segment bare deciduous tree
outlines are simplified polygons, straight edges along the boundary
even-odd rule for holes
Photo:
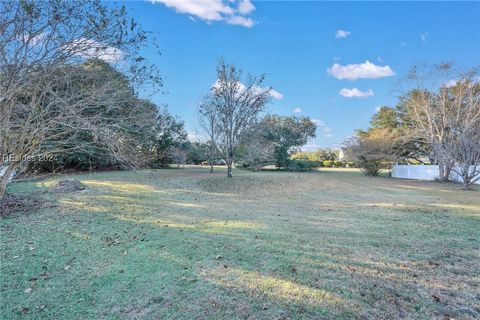
[[[249,135],[248,140],[243,144],[245,149],[242,158],[242,165],[254,171],[260,170],[264,166],[275,163],[275,155],[274,157],[275,148],[274,143],[261,137],[257,136],[253,136]]]
[[[222,146],[225,154],[228,169],[227,176],[232,178],[232,165],[234,160],[234,156],[242,137],[265,109],[267,104],[271,98],[271,88],[263,87],[265,77],[263,75],[259,77],[248,76],[244,85],[242,82],[242,71],[237,69],[234,65],[228,65],[220,61],[217,68],[217,81],[212,89],[212,97],[211,101],[220,124],[220,131],[222,139]]]
[[[454,135],[450,135],[446,142],[446,147],[443,151],[443,156],[452,161],[455,161],[455,165],[452,167],[452,171],[459,175],[462,179],[465,190],[469,188],[475,183],[480,180],[480,122],[476,130],[467,130],[458,132]]]
[[[199,119],[201,127],[204,132],[208,138],[207,145],[208,143],[208,155],[210,167],[210,173],[213,173],[214,163],[215,159],[214,158],[217,153],[218,147],[218,142],[220,138],[221,131],[219,119],[218,115],[212,95],[207,95],[201,103],[199,109]]]
[[[381,170],[387,168],[390,164],[392,162],[398,159],[397,150],[398,152],[398,144],[401,143],[396,135],[390,129],[375,129],[375,130],[366,134],[361,134],[346,141],[342,149],[348,159],[355,162],[356,164],[366,175],[377,176]]]
[[[480,89],[479,74],[477,70],[472,70],[468,72],[460,74],[460,78],[455,83],[441,89],[441,94],[447,96],[445,99],[449,101],[451,111],[450,115],[446,121],[449,129],[445,139],[444,147],[440,149],[441,157],[454,164],[451,169],[462,178],[464,186],[467,190],[473,184],[480,179]]]
[[[479,164],[477,155],[479,142],[480,114],[478,72],[475,68],[467,72],[459,72],[453,69],[452,64],[442,64],[434,67],[429,74],[420,74],[415,68],[409,76],[409,80],[413,81],[414,86],[402,99],[405,107],[407,120],[411,122],[412,133],[430,144],[438,162],[440,170],[439,180],[448,180],[451,170],[466,178],[463,182],[469,185],[473,175],[475,177],[477,170],[471,171],[470,166],[476,168]]]
[[[160,79],[154,69],[150,68],[139,54],[139,50],[147,41],[146,33],[139,28],[133,20],[129,20],[124,7],[106,6],[98,1],[70,1],[51,0],[47,1],[36,1],[0,2],[0,168],[4,168],[0,186],[0,199],[5,193],[7,184],[15,170],[29,157],[40,157],[70,148],[82,148],[82,145],[75,145],[75,136],[82,132],[92,135],[94,141],[111,151],[112,156],[126,163],[133,160],[128,138],[121,134],[129,119],[141,117],[136,110],[117,116],[118,107],[132,96],[127,93],[133,89],[118,86],[122,79],[107,77],[101,72],[91,72],[78,66],[87,59],[100,59],[114,64],[116,70],[122,72],[131,83],[142,82],[159,83]],[[103,118],[92,112],[96,108],[103,108]]]

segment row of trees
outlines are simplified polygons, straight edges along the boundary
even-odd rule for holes
[[[7,184],[15,171],[73,168],[82,169],[114,165],[126,167],[163,166],[172,161],[197,163],[206,157],[211,165],[220,155],[226,159],[228,177],[232,177],[232,165],[236,161],[254,169],[271,163],[280,168],[294,169],[299,162],[290,156],[315,135],[316,125],[307,117],[289,117],[267,114],[267,107],[272,95],[272,89],[264,85],[265,76],[245,75],[234,66],[220,61],[217,68],[217,81],[200,105],[199,118],[207,140],[206,144],[188,142],[183,123],[159,106],[138,97],[138,90],[143,86],[153,89],[161,88],[162,80],[158,71],[139,54],[144,46],[155,47],[155,42],[127,15],[124,7],[105,5],[99,1],[71,1],[50,0],[41,1],[0,2],[0,197],[4,196]],[[356,136],[345,143],[345,152],[368,174],[375,175],[392,161],[426,161],[438,164],[441,169],[440,179],[447,180],[452,170],[461,176],[467,187],[480,179],[480,93],[479,74],[476,69],[461,73],[444,63],[425,76],[414,69],[407,79],[408,86],[395,108],[383,107],[373,116],[369,130],[357,132]],[[325,160],[337,158],[331,151],[314,155]]]
[[[335,161],[339,160],[339,150],[336,150],[327,148],[325,149],[320,148],[314,151],[299,151],[294,153],[291,157],[293,159],[302,159],[310,161],[318,162],[329,161]]]
[[[268,164],[274,164],[280,168],[289,168],[289,155],[297,148],[307,143],[308,139],[315,137],[316,124],[307,117],[288,117],[266,114],[266,107],[271,98],[271,88],[264,86],[265,75],[257,77],[248,74],[243,80],[242,71],[233,66],[220,61],[217,68],[217,80],[215,84],[200,104],[199,111],[200,123],[208,140],[209,157],[213,172],[213,160],[219,151],[224,155],[228,166],[227,176],[232,178],[232,166],[235,160],[240,160],[245,167],[258,168]]]
[[[439,180],[444,181],[449,179],[452,171],[462,177],[464,184],[467,188],[480,179],[480,80],[478,69],[473,69],[466,72],[458,72],[449,64],[442,64],[435,67],[427,73],[420,73],[415,67],[407,78],[407,88],[401,96],[398,104],[395,108],[383,107],[372,117],[370,128],[366,131],[358,131],[355,137],[346,142],[344,150],[362,167],[367,174],[376,175],[383,168],[393,161],[406,161],[427,162],[439,165],[440,171]]]
[[[13,1],[0,3],[0,199],[4,196],[8,182],[14,173],[30,169],[32,164],[38,168],[51,170],[53,165],[67,167],[116,164],[126,167],[133,167],[164,159],[171,145],[182,142],[186,137],[183,125],[165,110],[148,101],[138,98],[137,92],[141,85],[159,89],[163,82],[156,68],[148,63],[140,53],[143,47],[156,47],[152,38],[127,16],[125,8],[112,5],[107,6],[99,1],[72,1],[48,0],[44,1]]]
[[[202,125],[209,140],[207,144],[189,142],[183,123],[170,114],[163,106],[158,106],[148,100],[139,98],[138,91],[146,87],[151,91],[162,87],[162,80],[158,72],[140,53],[144,47],[156,48],[155,41],[133,20],[128,17],[124,6],[106,5],[99,1],[70,1],[49,0],[39,1],[0,2],[0,199],[5,195],[7,184],[15,173],[108,167],[113,165],[122,167],[163,166],[171,162],[183,163],[187,161],[198,163],[207,154],[212,164],[220,151],[227,161],[229,178],[233,162],[241,158],[247,166],[255,166],[261,163],[274,163],[282,167],[287,166],[289,153],[315,135],[315,125],[307,118],[282,117],[264,114],[271,97],[271,89],[263,85],[265,77],[244,76],[235,66],[219,62],[217,82],[200,107]]]

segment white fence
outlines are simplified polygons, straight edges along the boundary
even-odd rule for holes
[[[430,180],[432,181],[438,179],[439,175],[439,165],[392,165],[392,177],[395,178],[413,179],[418,180]],[[452,171],[450,177],[451,180],[461,183],[463,182],[463,178],[456,173]],[[480,180],[475,183],[480,185]]]

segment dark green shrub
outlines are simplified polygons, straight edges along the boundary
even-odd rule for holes
[[[288,172],[289,171],[306,171],[313,170],[319,167],[321,167],[321,162],[316,161],[300,160],[289,160],[287,167]]]

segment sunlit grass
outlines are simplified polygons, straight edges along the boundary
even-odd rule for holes
[[[69,209],[78,210],[84,210],[92,212],[106,212],[109,208],[105,206],[100,205],[93,203],[83,201],[64,199],[60,199],[59,198],[58,203],[61,207],[68,207]]]
[[[238,287],[250,293],[261,294],[266,295],[272,299],[289,303],[293,303],[302,305],[304,304],[314,306],[330,304],[338,304],[343,302],[343,299],[336,295],[327,291],[296,283],[296,282],[272,276],[265,276],[258,272],[254,272],[242,269],[229,269],[224,272],[218,272],[212,271],[205,274],[206,277],[212,277],[216,283],[226,287]]]
[[[121,182],[117,181],[107,181],[85,180],[81,181],[88,186],[103,188],[115,191],[119,191],[125,193],[135,194],[150,193],[162,193],[162,191],[151,187],[147,185]]]
[[[89,188],[84,191],[64,194],[43,192],[54,186],[62,177],[33,182],[13,183],[9,192],[36,195],[45,199],[49,205],[28,214],[18,214],[1,220],[1,313],[3,318],[60,319],[324,319],[448,318],[468,319],[480,316],[476,301],[480,279],[478,272],[480,239],[479,234],[480,216],[479,191],[462,191],[458,185],[365,177],[356,169],[347,170],[335,168],[305,173],[235,171],[232,181],[222,175],[208,175],[208,168],[189,167],[185,169],[100,173],[74,176]]]
[[[263,223],[256,222],[240,221],[210,221],[212,222],[207,222],[206,221],[205,226],[210,228],[227,229],[259,229],[264,227]]]

